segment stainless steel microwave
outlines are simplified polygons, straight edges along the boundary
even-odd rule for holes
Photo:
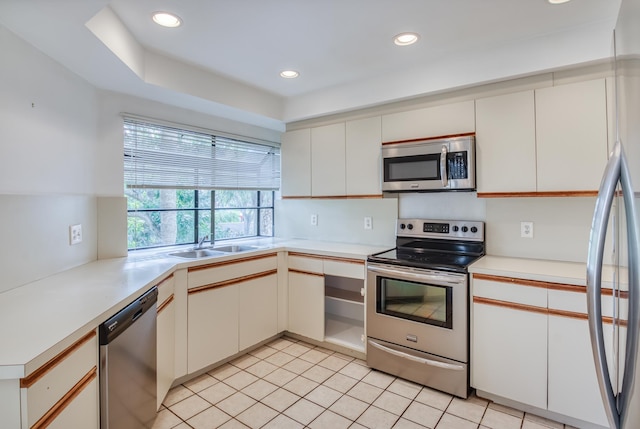
[[[475,152],[475,134],[466,134],[457,136],[399,142],[383,143],[382,148],[382,190],[391,192],[408,191],[472,191],[476,189]]]

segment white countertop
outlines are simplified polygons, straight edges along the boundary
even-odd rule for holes
[[[548,282],[586,286],[586,276],[587,272],[586,263],[567,262],[559,261],[506,257],[486,255],[468,267],[471,273],[477,273],[542,281]],[[603,281],[602,287],[606,287],[611,288],[612,283],[606,280],[613,278],[613,268],[610,266],[604,266],[602,275]]]
[[[260,239],[255,241],[261,246],[259,250],[210,258],[186,259],[168,256],[167,252],[132,252],[130,257],[96,261],[51,276],[0,294],[0,380],[21,378],[34,370],[115,313],[177,269],[255,254],[283,250],[303,252],[347,258],[366,259],[367,255],[388,249],[388,247],[305,240]]]

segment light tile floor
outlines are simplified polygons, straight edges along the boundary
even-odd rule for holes
[[[154,429],[270,428],[285,429],[307,428],[316,429],[368,428],[439,429],[571,429],[571,427],[481,399],[474,395],[465,400],[370,369],[364,361],[286,337],[282,337],[268,344],[172,389],[167,396],[155,422]]]

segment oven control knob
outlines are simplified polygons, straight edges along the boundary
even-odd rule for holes
[[[461,228],[463,233],[466,233],[468,231],[468,227],[466,226],[464,226]]]
[[[471,227],[471,232],[473,233],[477,233],[478,231],[477,227],[473,226],[475,227]]]
[[[403,223],[400,224],[400,229],[404,230],[406,227],[407,226]]]
[[[413,229],[413,225],[412,224],[408,224],[407,227],[410,231],[411,230]]]
[[[452,229],[455,233],[456,232],[459,230],[459,227],[457,226],[453,226]]]

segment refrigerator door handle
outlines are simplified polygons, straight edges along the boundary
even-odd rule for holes
[[[595,206],[591,229],[587,261],[587,307],[589,327],[592,349],[596,370],[596,374],[607,417],[612,429],[620,429],[620,417],[616,404],[616,397],[612,387],[605,351],[602,321],[601,280],[607,225],[621,170],[621,147],[620,142],[616,142],[604,172]]]
[[[621,164],[620,179],[625,209],[625,218],[627,226],[627,235],[629,264],[628,265],[629,274],[628,283],[629,296],[628,301],[628,318],[624,373],[619,401],[621,427],[625,427],[626,414],[635,404],[630,403],[637,374],[638,332],[640,321],[640,294],[639,267],[631,261],[639,261],[640,249],[634,191],[624,151],[622,146],[620,150]]]

